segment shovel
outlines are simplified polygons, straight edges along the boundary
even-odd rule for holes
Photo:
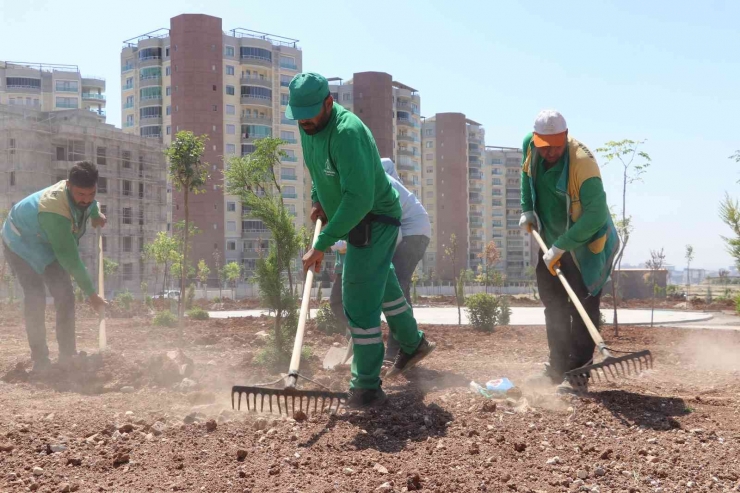
[[[97,227],[98,259],[98,295],[102,298],[104,298],[104,269],[103,246],[103,242],[102,231],[100,227]],[[107,345],[105,312],[105,307],[103,306],[99,312],[99,349],[101,352],[105,350]]]
[[[331,347],[324,357],[322,365],[324,369],[331,370],[340,365],[351,364],[353,359],[353,347],[352,340],[350,339],[346,348],[342,347]]]
[[[605,381],[620,376],[624,376],[633,372],[636,374],[641,372],[645,369],[652,368],[653,361],[651,352],[647,350],[635,352],[626,352],[618,351],[608,348],[604,340],[591,320],[580,301],[570,286],[557,264],[554,268],[557,276],[563,285],[571,301],[577,310],[587,328],[590,335],[594,341],[599,352],[604,358],[601,362],[580,367],[565,373],[565,377],[576,390],[587,391],[588,382],[591,376],[595,376],[598,381],[602,381],[602,373]],[[539,245],[543,252],[547,252],[547,248],[538,231],[532,230],[531,233]],[[611,352],[624,354],[624,356],[614,357]]]

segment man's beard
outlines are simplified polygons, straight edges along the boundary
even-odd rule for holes
[[[327,114],[323,120],[316,126],[312,126],[307,129],[305,126],[301,125],[301,127],[307,135],[314,135],[322,131],[326,127],[328,123],[330,118],[330,114]]]
[[[74,202],[76,207],[80,210],[83,211],[87,209],[92,203],[92,202],[86,204],[78,202]]]

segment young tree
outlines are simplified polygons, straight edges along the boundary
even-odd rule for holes
[[[687,262],[687,283],[686,298],[688,303],[690,299],[690,291],[691,277],[690,265],[694,258],[694,250],[692,245],[686,245],[685,250],[685,258]]]
[[[236,285],[240,278],[242,273],[242,269],[240,264],[232,261],[223,266],[223,272],[222,276],[225,281],[232,283],[232,287],[236,290]]]
[[[204,259],[199,259],[197,266],[197,277],[199,281],[204,287],[207,292],[207,285],[209,276],[211,271]]]
[[[483,260],[482,265],[484,269],[483,278],[485,285],[485,290],[488,294],[488,287],[495,278],[494,274],[496,273],[495,266],[500,260],[501,254],[495,242],[496,241],[490,241],[485,246],[483,251],[476,256]]]
[[[448,244],[443,246],[445,257],[451,261],[452,265],[452,272],[457,273],[458,246],[456,234],[452,233],[450,237]],[[460,297],[459,280],[456,276],[454,280],[456,302],[458,314],[458,325],[461,326],[461,307],[462,303]]]
[[[254,152],[246,156],[231,158],[224,174],[228,193],[238,195],[249,210],[251,217],[261,220],[272,235],[267,255],[257,259],[255,277],[263,302],[276,313],[273,338],[274,349],[282,357],[287,357],[289,352],[290,336],[294,329],[291,325],[297,322],[296,307],[290,261],[296,258],[301,248],[300,236],[296,231],[292,216],[283,201],[281,186],[277,178],[281,157],[286,154],[280,149],[283,140],[272,138],[265,138],[256,141]],[[283,275],[287,275],[288,287],[284,284]],[[282,326],[285,319],[287,327]]]
[[[531,265],[525,268],[524,278],[528,281],[533,297],[536,301],[538,299],[538,295],[536,277],[536,266]]]
[[[207,136],[196,136],[192,131],[180,131],[175,136],[173,143],[166,149],[165,153],[169,161],[169,174],[177,190],[183,192],[184,212],[185,216],[184,222],[182,243],[184,247],[182,253],[182,265],[188,266],[189,235],[190,231],[189,200],[190,193],[200,193],[208,177],[207,170],[208,164],[202,161]],[[184,317],[184,305],[181,300],[185,292],[188,268],[181,269],[180,284],[179,317]]]
[[[615,160],[622,165],[622,199],[621,216],[616,219],[615,224],[621,247],[615,258],[614,267],[617,274],[612,276],[612,294],[614,306],[614,320],[615,334],[618,335],[619,328],[617,315],[619,284],[621,272],[621,262],[632,231],[631,218],[627,213],[627,186],[635,182],[642,181],[642,176],[647,170],[651,163],[651,158],[646,152],[639,150],[646,140],[636,141],[627,139],[619,141],[610,141],[596,151],[602,154],[606,160],[605,166]]]
[[[162,292],[166,290],[170,265],[172,261],[176,256],[178,247],[176,239],[169,235],[167,232],[162,231],[157,233],[156,238],[150,243],[146,244],[144,249],[146,258],[153,260],[156,266],[163,265],[163,281]],[[156,284],[155,286],[155,294],[156,292]]]
[[[650,271],[646,280],[652,288],[651,319],[651,327],[653,327],[655,303],[655,299],[660,289],[657,284],[657,280],[658,272],[664,268],[665,260],[665,254],[662,248],[658,251],[654,250],[650,250],[650,260],[646,261],[646,266]]]
[[[220,276],[221,270],[220,263],[221,265],[221,256],[219,250],[214,250],[212,254],[214,261],[214,266],[218,282],[219,292],[219,300],[223,299],[222,298],[222,288],[223,284]]]
[[[720,269],[718,273],[720,284],[722,285],[724,293],[723,295],[725,298],[729,298],[729,290],[727,285],[728,283],[730,272],[725,269]]]

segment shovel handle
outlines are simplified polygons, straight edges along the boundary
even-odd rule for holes
[[[296,334],[289,369],[289,375],[287,381],[287,387],[295,388],[297,381],[297,377],[301,356],[307,314],[309,309],[314,273],[314,269],[312,268],[307,271],[304,287]],[[321,219],[317,219],[312,242],[312,246],[317,241],[322,227],[322,223]]]
[[[584,308],[582,304],[563,274],[559,266],[557,264],[554,268],[556,274],[566,291],[571,301],[577,310],[599,350],[606,358],[611,356],[605,346],[605,342]],[[548,249],[538,232],[534,229],[530,232],[543,252],[547,252]]]

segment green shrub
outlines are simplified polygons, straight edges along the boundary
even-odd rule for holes
[[[152,323],[156,326],[169,327],[175,327],[177,324],[177,317],[170,311],[165,310],[157,313],[154,318]]]
[[[319,331],[329,335],[342,333],[346,330],[335,316],[328,302],[322,302],[319,308],[316,316],[317,328]]]
[[[115,299],[116,303],[125,311],[128,312],[131,308],[131,304],[133,303],[134,299],[133,295],[127,290],[125,290],[117,295]]]
[[[220,297],[215,297],[212,301],[215,303],[221,303],[222,301]]]
[[[150,308],[153,308],[153,299],[150,295],[146,295],[145,298],[145,305]]]
[[[187,310],[186,315],[193,320],[207,320],[210,318],[209,313],[201,308],[197,307]]]
[[[739,314],[740,314],[740,294],[737,294],[734,299],[736,312]]]
[[[275,346],[274,341],[267,340],[268,342],[265,346],[255,353],[253,360],[253,364],[271,369],[277,369],[283,371],[285,370],[285,366],[289,364],[291,356],[291,354],[279,351]],[[312,346],[303,346],[301,353],[301,357],[304,361],[312,358],[314,354]]]
[[[467,297],[465,304],[469,320],[475,330],[490,332],[494,330],[501,314],[500,300],[492,295],[484,293],[478,293]]]
[[[190,309],[193,305],[193,304],[195,297],[195,284],[191,283],[188,287],[186,291],[186,299],[185,301],[186,305],[186,309]]]
[[[512,311],[509,305],[507,298],[503,296],[499,298],[500,313],[497,321],[498,325],[509,325],[510,321],[510,318]]]

